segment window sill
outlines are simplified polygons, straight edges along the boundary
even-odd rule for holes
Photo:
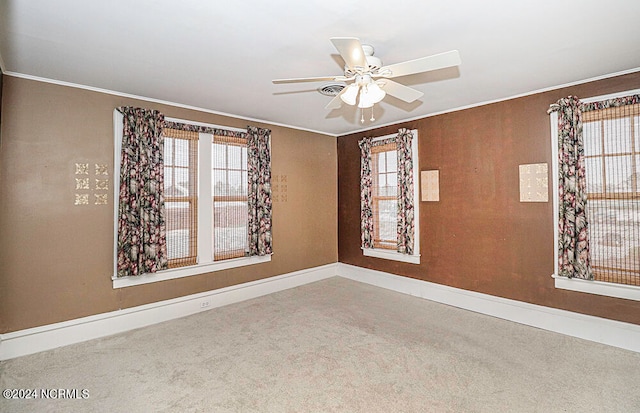
[[[405,254],[401,254],[395,251],[390,250],[376,249],[366,248],[362,248],[363,254],[365,256],[373,257],[404,262],[415,264],[420,264],[420,254],[409,255]]]
[[[553,275],[555,282],[555,287],[561,289],[576,291],[593,294],[613,297],[631,300],[640,301],[640,286],[627,285],[598,281],[593,281],[563,277]]]
[[[246,257],[226,260],[222,261],[166,270],[151,274],[146,274],[138,276],[124,277],[118,278],[114,276],[112,279],[114,289],[146,284],[185,277],[239,267],[257,264],[271,261],[271,255]]]

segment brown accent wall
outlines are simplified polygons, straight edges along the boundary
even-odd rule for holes
[[[337,167],[336,138],[322,135],[106,94],[7,76],[3,76],[0,160],[0,334],[202,292],[299,270],[337,262]],[[271,262],[245,267],[138,286],[116,289],[112,288],[114,206],[113,191],[114,140],[113,109],[125,104],[160,110],[169,117],[243,128],[250,124],[272,129],[272,173],[279,186],[274,188],[273,225],[274,254]],[[76,191],[75,163],[88,163],[93,187],[94,164],[108,164],[109,184],[107,205],[94,205],[94,191]],[[89,205],[74,205],[77,192],[90,194]]]
[[[551,175],[550,121],[546,112],[550,104],[563,97],[573,95],[584,98],[638,88],[640,84],[640,72],[627,75],[570,87],[404,123],[371,131],[344,136],[338,139],[338,245],[340,262],[492,295],[636,324],[640,324],[640,302],[556,289],[553,278],[553,218],[552,203],[519,203],[519,164],[547,163]],[[420,218],[421,265],[415,265],[362,256],[360,248],[359,181],[360,156],[357,141],[364,136],[379,136],[397,132],[399,127],[417,129],[419,136],[419,160],[415,165],[421,170],[440,170],[440,202],[420,202]]]

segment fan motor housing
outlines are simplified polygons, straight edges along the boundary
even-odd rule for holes
[[[364,72],[372,72],[376,71],[382,67],[382,62],[380,58],[374,56],[374,49],[372,45],[363,44],[362,47],[368,67]],[[350,77],[355,75],[358,73],[345,66],[344,71],[345,76]]]

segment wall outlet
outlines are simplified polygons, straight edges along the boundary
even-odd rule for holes
[[[204,301],[202,302],[201,303],[201,308],[205,308],[209,307],[210,303],[209,301]]]

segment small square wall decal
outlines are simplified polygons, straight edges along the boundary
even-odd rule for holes
[[[95,179],[95,190],[108,190],[108,179]]]
[[[106,205],[107,203],[107,194],[94,194],[95,200],[95,205]]]
[[[97,164],[96,162],[95,167],[95,175],[108,175],[108,171],[107,166],[106,164]]]
[[[545,163],[541,163],[537,164],[529,164],[519,165],[520,191],[520,202],[548,202],[548,165]]]
[[[75,174],[78,175],[84,175],[89,174],[89,164],[87,163],[76,163],[75,166]]]
[[[89,203],[89,194],[75,194],[75,201],[74,205],[88,205]]]
[[[432,202],[439,201],[439,170],[432,170],[428,171],[421,171],[421,201],[430,201]]]
[[[86,190],[90,189],[89,186],[89,178],[75,178],[76,184],[76,190]]]

